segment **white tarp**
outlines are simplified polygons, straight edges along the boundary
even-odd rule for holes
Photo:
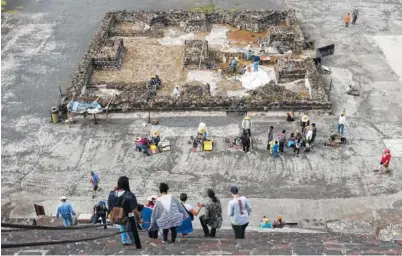
[[[251,71],[252,72],[247,72],[243,75],[240,76],[239,79],[242,83],[242,86],[247,90],[252,90],[262,86],[268,83],[272,80],[276,81],[275,77],[275,73],[273,69],[274,68],[271,68],[259,66],[259,70],[257,72]]]
[[[162,45],[184,45],[184,41],[187,40],[191,40],[195,38],[195,34],[192,32],[181,35],[178,34],[178,32],[172,29],[169,29],[169,31],[166,35],[166,36],[160,39],[158,39],[158,42]]]
[[[209,45],[222,45],[228,43],[228,39],[226,34],[229,30],[229,28],[221,25],[212,25],[212,28],[210,34],[205,38],[208,42]]]

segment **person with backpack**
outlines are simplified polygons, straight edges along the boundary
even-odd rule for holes
[[[188,216],[183,222],[181,226],[180,225],[177,231],[178,234],[182,234],[182,238],[183,237],[187,235],[193,231],[192,224],[193,219],[194,221],[194,216],[198,216],[199,213],[201,209],[201,207],[199,207],[196,209],[191,205],[187,203],[186,204],[187,198],[187,194],[183,193],[180,194],[180,199],[181,203],[186,211],[188,215]]]
[[[246,153],[250,153],[250,138],[248,132],[245,130],[243,130],[243,135],[242,133],[241,139],[240,137],[243,147],[243,152]]]
[[[138,206],[136,196],[131,192],[129,184],[129,178],[125,176],[120,176],[117,183],[117,188],[109,193],[108,204],[109,212],[110,210],[109,218],[112,224],[119,224],[121,233],[122,245],[132,245],[134,242],[138,250],[142,247],[139,239],[136,221],[134,216],[138,219],[138,223],[142,223],[141,215],[139,211],[138,213],[137,206]]]
[[[108,210],[106,206],[106,202],[102,200],[101,199],[93,208],[93,222],[94,224],[99,223],[99,219],[100,217],[103,225],[104,223],[104,229],[107,229],[106,220],[106,216],[108,212]]]
[[[90,182],[91,182],[93,188],[92,195],[92,199],[94,199],[96,195],[96,192],[99,188],[99,175],[96,173],[92,171],[90,172],[91,178]]]
[[[228,205],[228,214],[231,219],[232,227],[235,235],[235,239],[245,239],[245,231],[249,223],[249,216],[251,213],[251,206],[249,200],[244,196],[239,196],[239,190],[237,186],[233,185],[230,190],[232,194],[233,198]]]

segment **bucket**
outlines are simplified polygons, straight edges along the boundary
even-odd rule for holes
[[[59,111],[56,107],[52,107],[51,110],[51,120],[55,125],[59,120]]]

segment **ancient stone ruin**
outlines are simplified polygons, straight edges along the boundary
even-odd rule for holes
[[[67,93],[62,100],[61,109],[72,99],[83,101],[92,101],[103,95],[98,101],[103,107],[112,99],[109,107],[110,111],[162,110],[227,110],[236,109],[240,104],[248,110],[284,109],[289,110],[318,109],[331,109],[331,103],[320,76],[311,57],[303,53],[304,37],[298,24],[294,10],[280,11],[263,10],[257,11],[251,10],[196,12],[174,10],[170,11],[113,11],[106,14],[85,55],[78,67]],[[246,47],[249,42],[253,45],[253,54],[263,56],[260,67],[268,76],[272,73],[272,77],[262,84],[253,84],[253,80],[242,77],[245,71],[251,76],[252,59],[248,58]],[[150,80],[156,73],[163,82],[154,94],[149,92]],[[241,73],[231,73],[229,62],[235,58],[239,63],[237,69],[244,68]],[[295,89],[287,84],[300,79],[306,85]],[[180,86],[180,96],[173,95],[172,91],[175,86]],[[202,71],[207,73],[196,73]]]

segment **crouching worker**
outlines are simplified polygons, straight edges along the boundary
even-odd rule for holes
[[[93,211],[93,224],[100,223],[99,219],[100,217],[103,225],[104,223],[104,229],[107,229],[106,222],[106,215],[108,211],[107,209],[106,202],[102,200],[101,200],[94,206]]]
[[[276,221],[274,221],[274,223],[272,225],[273,228],[282,228],[287,224],[283,221],[282,216],[278,216]]]
[[[208,135],[207,128],[205,123],[202,122],[199,124],[197,136],[197,141],[201,143],[205,140],[209,139],[208,138]]]
[[[151,138],[150,143],[156,145],[157,147],[160,141],[160,135],[158,130],[156,129],[155,128],[152,132],[152,134]]]
[[[264,216],[261,223],[260,223],[259,227],[262,228],[272,228],[272,223],[268,221],[270,220]]]
[[[147,139],[145,138],[137,137],[135,141],[136,141],[136,150],[140,151],[140,152],[142,151],[145,155],[150,156],[149,152],[148,151],[148,145],[149,143]]]

